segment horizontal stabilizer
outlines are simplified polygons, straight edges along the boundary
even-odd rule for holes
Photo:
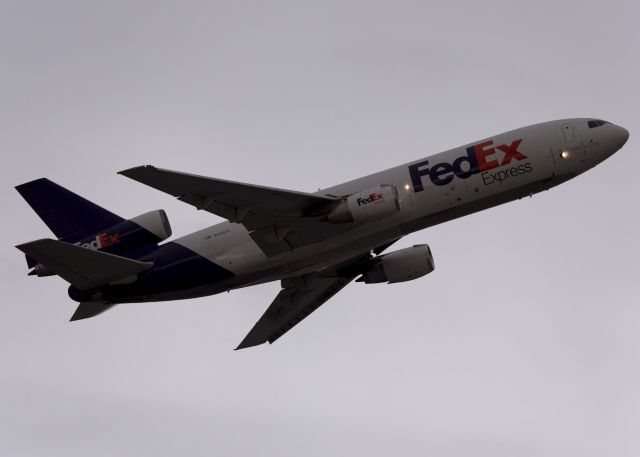
[[[114,303],[88,302],[81,302],[71,318],[70,321],[73,321],[90,318],[102,313],[115,305]]]
[[[131,282],[135,280],[137,274],[152,267],[154,262],[142,262],[70,244],[65,242],[48,239],[42,239],[16,246],[20,250],[42,264],[50,271],[58,275],[76,287],[80,290],[86,290],[116,282]]]

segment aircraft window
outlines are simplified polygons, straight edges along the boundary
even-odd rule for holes
[[[588,122],[588,126],[590,129],[593,128],[607,124],[609,124],[611,123],[603,120],[589,120]]]

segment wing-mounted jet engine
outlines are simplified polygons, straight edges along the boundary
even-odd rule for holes
[[[399,212],[400,208],[397,190],[395,185],[380,185],[364,191],[353,194],[342,199],[330,212],[327,216],[326,220],[333,223],[366,222],[382,219],[393,215]]]
[[[434,270],[435,266],[432,254],[428,245],[422,244],[402,249],[386,254],[371,259],[371,266],[355,281],[367,284],[388,282],[386,283],[393,283],[409,281],[426,275]]]

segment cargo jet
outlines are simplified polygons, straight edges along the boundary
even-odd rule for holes
[[[171,236],[171,228],[164,210],[153,211],[126,220],[44,178],[15,187],[58,239],[41,239],[16,246],[26,254],[30,275],[42,276],[57,275],[70,283],[69,296],[80,304],[70,320],[90,318],[120,303],[176,300],[211,295],[279,279],[282,289],[236,349],[274,342],[355,279],[365,284],[405,282],[421,277],[435,270],[430,246],[422,244],[386,253],[389,247],[407,234],[504,203],[550,189],[590,169],[620,150],[630,135],[624,128],[598,119],[580,118],[551,121],[514,130],[313,193],[252,185],[162,169],[149,165],[123,170],[120,174],[169,194],[198,209],[209,212],[228,220],[172,241],[161,243]]]

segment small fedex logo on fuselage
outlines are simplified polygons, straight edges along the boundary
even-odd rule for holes
[[[96,236],[95,238],[88,242],[83,243],[81,242],[74,243],[75,245],[95,250],[98,250],[121,242],[119,234],[111,234],[103,233]]]
[[[382,193],[371,193],[369,197],[367,198],[358,198],[357,201],[358,206],[360,206],[380,200],[384,198]]]
[[[426,160],[409,166],[409,171],[414,190],[414,192],[420,192],[424,190],[422,176],[428,176],[432,183],[437,186],[443,186],[449,184],[456,176],[461,179],[467,179],[473,175],[510,164],[514,161],[522,161],[528,157],[518,150],[523,139],[518,139],[508,144],[502,144],[494,147],[492,139],[466,148],[467,154],[456,158],[452,163],[444,162],[428,167],[430,161]],[[528,168],[522,168],[523,172],[528,172],[532,169],[529,163]]]

